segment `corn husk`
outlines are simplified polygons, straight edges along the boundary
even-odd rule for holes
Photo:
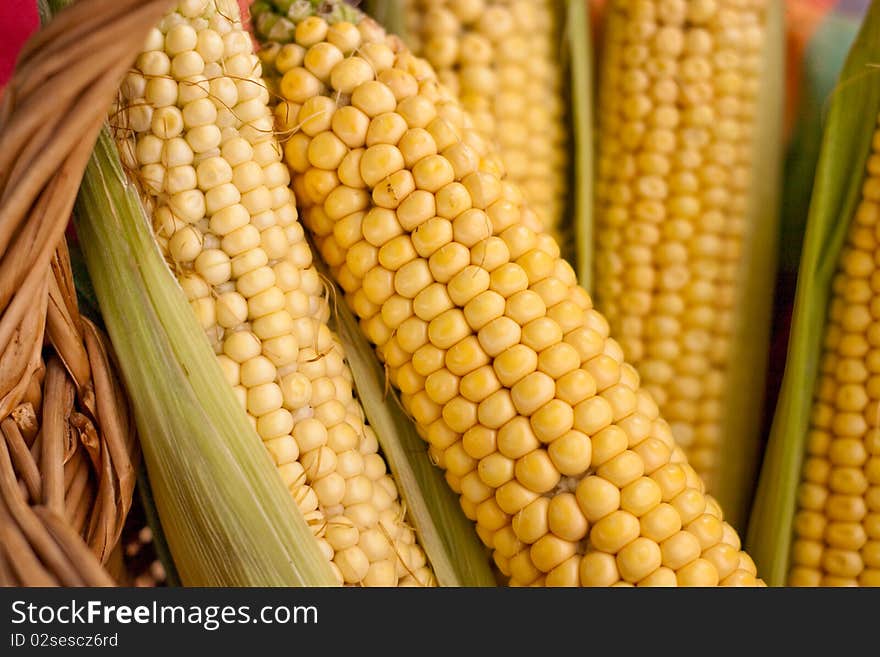
[[[791,38],[808,39],[803,45],[803,57],[787,74],[790,79],[795,78],[799,80],[796,95],[788,112],[791,125],[785,162],[780,225],[780,271],[796,275],[801,253],[801,248],[809,209],[810,197],[822,140],[822,132],[828,110],[829,98],[860,26],[856,18],[845,13],[830,10],[808,38],[804,33]]]
[[[831,285],[850,223],[860,199],[865,167],[880,105],[880,5],[873,3],[848,57],[830,101],[811,200],[796,292],[791,333],[784,376],[747,535],[747,546],[768,585],[784,585],[788,569],[797,493],[818,369]]]
[[[76,226],[99,303],[132,402],[158,514],[182,583],[188,586],[331,586],[337,581],[257,434],[236,400],[192,312],[153,240],[149,224],[135,188],[127,182],[113,142],[105,129],[100,136],[82,183],[76,206]]]

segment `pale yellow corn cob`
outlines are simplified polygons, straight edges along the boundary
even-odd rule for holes
[[[241,24],[235,1],[184,0],[152,31],[134,68],[123,84],[119,110],[113,117],[124,157],[151,204],[155,237],[213,346],[223,370],[342,583],[383,586],[432,584],[434,578],[412,529],[404,523],[404,510],[373,433],[355,396],[341,344],[328,327],[329,306],[300,223],[280,148],[273,134],[273,118],[250,37]]]
[[[763,52],[766,0],[616,0],[609,3],[601,74],[596,201],[597,243],[595,279],[597,307],[605,314],[628,359],[638,370],[645,388],[653,394],[675,437],[710,491],[715,491],[723,440],[742,441],[742,450],[754,450],[748,437],[724,435],[724,402],[730,369],[738,355],[732,348],[737,315],[746,303],[764,303],[740,294],[746,248],[756,112]],[[762,367],[756,367],[755,387],[762,386]],[[748,329],[757,336],[767,331],[757,326]]]

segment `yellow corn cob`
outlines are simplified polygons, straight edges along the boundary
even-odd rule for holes
[[[492,152],[458,102],[438,81],[431,67],[369,19],[348,10],[355,23],[339,20],[338,5],[330,2],[326,14],[294,16],[295,43],[268,49],[280,78],[279,128],[291,135],[283,148],[304,219],[368,338],[376,345],[390,378],[464,509],[511,585],[761,585],[735,531],[721,519],[721,511],[679,449],[650,395],[643,389],[585,290],[577,286],[572,268],[559,257],[559,247],[524,202],[520,187],[498,176]]]
[[[413,52],[431,62],[439,79],[460,99],[462,106],[470,115],[479,134],[496,146],[509,180],[518,185],[545,228],[559,238],[560,222],[566,201],[568,146],[562,85],[560,3],[555,0],[408,0],[406,10],[408,25],[407,38]]]
[[[758,112],[773,116],[777,106],[760,108],[761,82],[768,60],[768,39],[775,48],[775,34],[765,34],[772,3],[765,0],[614,0],[609,3],[600,89],[600,120],[596,196],[597,248],[596,261],[596,305],[606,316],[629,361],[639,370],[645,388],[651,392],[694,468],[731,513],[743,513],[744,504],[730,500],[717,487],[723,441],[738,441],[739,458],[751,469],[757,453],[757,435],[772,291],[772,275],[760,278],[773,259],[774,241],[752,237],[774,201],[765,198],[755,206],[749,191],[767,180],[753,181]],[[731,367],[745,363],[749,379],[736,383],[755,404],[749,410],[735,408],[728,397]],[[734,431],[729,424],[729,415],[748,415]],[[752,473],[745,473],[734,486],[749,487]],[[745,349],[737,344],[740,335],[747,335]],[[758,354],[754,360],[743,349]]]
[[[150,34],[135,67],[123,84],[119,110],[114,117],[122,153],[151,206],[155,237],[214,348],[220,365],[334,568],[340,583],[385,586],[431,584],[434,579],[412,529],[404,523],[404,512],[374,435],[352,390],[352,380],[341,345],[328,327],[329,307],[301,227],[282,154],[272,130],[273,118],[249,35],[242,28],[234,0],[182,0]]]
[[[806,451],[798,492],[788,584],[794,586],[880,586],[880,378],[879,325],[876,321],[880,307],[877,292],[880,288],[880,272],[874,259],[877,243],[875,233],[880,215],[880,130],[875,130],[860,202],[849,230],[834,279],[806,444]]]

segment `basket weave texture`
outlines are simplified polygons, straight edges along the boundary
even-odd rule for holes
[[[82,174],[121,79],[139,51],[147,33],[171,4],[168,0],[79,0],[51,21],[25,44],[0,106],[0,584],[23,586],[102,586],[129,582],[119,544],[135,487],[138,450],[134,424],[116,369],[110,343],[97,326],[79,313],[65,233]]]

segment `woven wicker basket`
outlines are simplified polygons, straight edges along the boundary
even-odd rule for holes
[[[132,503],[139,455],[132,416],[118,378],[110,343],[97,326],[80,313],[64,234],[82,174],[120,80],[137,53],[147,32],[171,3],[167,0],[80,0],[62,12],[26,43],[0,107],[0,435],[0,584],[25,586],[141,584],[160,579],[161,570],[143,561],[150,533],[129,523],[124,541],[120,541]],[[132,519],[143,528],[143,513]],[[143,580],[141,570],[152,574]]]

